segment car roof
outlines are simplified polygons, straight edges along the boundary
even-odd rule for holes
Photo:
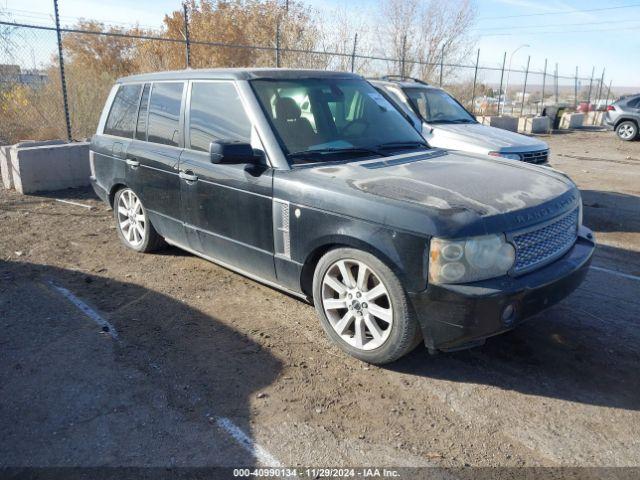
[[[149,82],[154,81],[179,80],[191,80],[195,79],[206,80],[210,79],[217,80],[223,79],[230,80],[275,79],[298,79],[321,78],[341,78],[362,79],[362,77],[353,73],[343,72],[336,72],[321,70],[293,69],[269,68],[217,68],[213,69],[191,69],[157,72],[141,74],[118,78],[117,83]]]
[[[444,90],[437,86],[432,85],[420,82],[413,80],[394,80],[386,79],[372,78],[367,80],[374,85],[385,86],[394,86],[402,88],[416,88],[430,90]]]

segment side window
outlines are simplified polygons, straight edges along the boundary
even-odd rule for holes
[[[138,115],[135,138],[139,140],[146,140],[147,130],[147,121],[149,102],[149,98],[150,84],[145,84],[142,94],[140,106]]]
[[[638,97],[638,98],[630,100],[628,103],[628,106],[635,108],[640,107],[640,97]]]
[[[210,143],[215,140],[239,140],[249,143],[251,136],[251,123],[245,112],[238,93],[234,85],[228,82],[194,82],[192,86],[189,119],[189,131],[191,148],[195,150],[208,151]]]
[[[142,85],[137,84],[135,85],[121,85],[116,94],[105,125],[104,132],[106,134],[124,137],[132,138],[136,120],[136,116]]]
[[[148,124],[147,129],[148,133],[147,138],[149,142],[164,144],[174,146],[178,146],[180,137],[179,126],[179,122],[182,94],[184,82],[174,83],[157,82],[153,84],[149,104]]]

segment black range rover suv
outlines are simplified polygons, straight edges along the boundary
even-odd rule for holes
[[[112,206],[120,240],[128,247],[144,253],[170,243],[259,281],[313,301],[326,334],[346,352],[369,363],[390,363],[423,341],[430,351],[465,348],[510,328],[568,295],[585,277],[595,246],[591,231],[582,226],[582,202],[577,188],[568,177],[552,169],[476,154],[466,154],[430,148],[399,111],[362,78],[353,74],[316,71],[244,69],[215,69],[154,73],[120,79],[112,89],[91,145],[92,183],[98,195]]]

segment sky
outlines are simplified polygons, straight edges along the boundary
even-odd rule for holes
[[[480,63],[489,66],[499,66],[506,50],[514,68],[524,68],[530,54],[531,69],[541,71],[546,57],[551,69],[557,61],[561,75],[573,75],[578,65],[580,77],[589,77],[594,66],[597,79],[602,73],[602,69],[606,68],[605,77],[616,85],[640,88],[640,63],[637,56],[640,51],[640,0],[615,0],[604,2],[599,0],[476,0],[478,16],[473,32],[481,52]],[[62,24],[72,24],[80,17],[130,25],[138,22],[141,26],[156,27],[160,25],[164,14],[180,7],[180,0],[58,0]],[[39,24],[52,24],[53,0],[0,0],[0,9],[10,14],[14,21]],[[351,10],[361,18],[372,18],[378,10],[379,0],[304,0],[327,19],[331,11],[337,8]]]

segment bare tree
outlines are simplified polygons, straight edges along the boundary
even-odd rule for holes
[[[331,60],[327,66],[333,70],[351,71],[352,56],[357,33],[356,52],[358,56],[368,56],[372,53],[370,37],[371,29],[364,14],[358,13],[343,6],[327,12],[317,18],[317,24],[321,26],[319,42],[319,48],[323,51],[328,53],[327,57]],[[362,58],[354,58],[354,71],[362,73],[367,71],[370,61]],[[330,56],[329,52],[337,55]]]
[[[378,29],[381,40],[381,54],[398,59],[406,58],[405,75],[416,75],[428,81],[433,81],[439,73],[439,66],[444,52],[444,64],[459,63],[468,56],[474,43],[471,34],[471,29],[476,19],[476,8],[473,0],[380,0],[380,12],[378,20]],[[395,73],[400,72],[398,62],[387,67]],[[452,71],[447,67],[444,72],[445,76]]]

